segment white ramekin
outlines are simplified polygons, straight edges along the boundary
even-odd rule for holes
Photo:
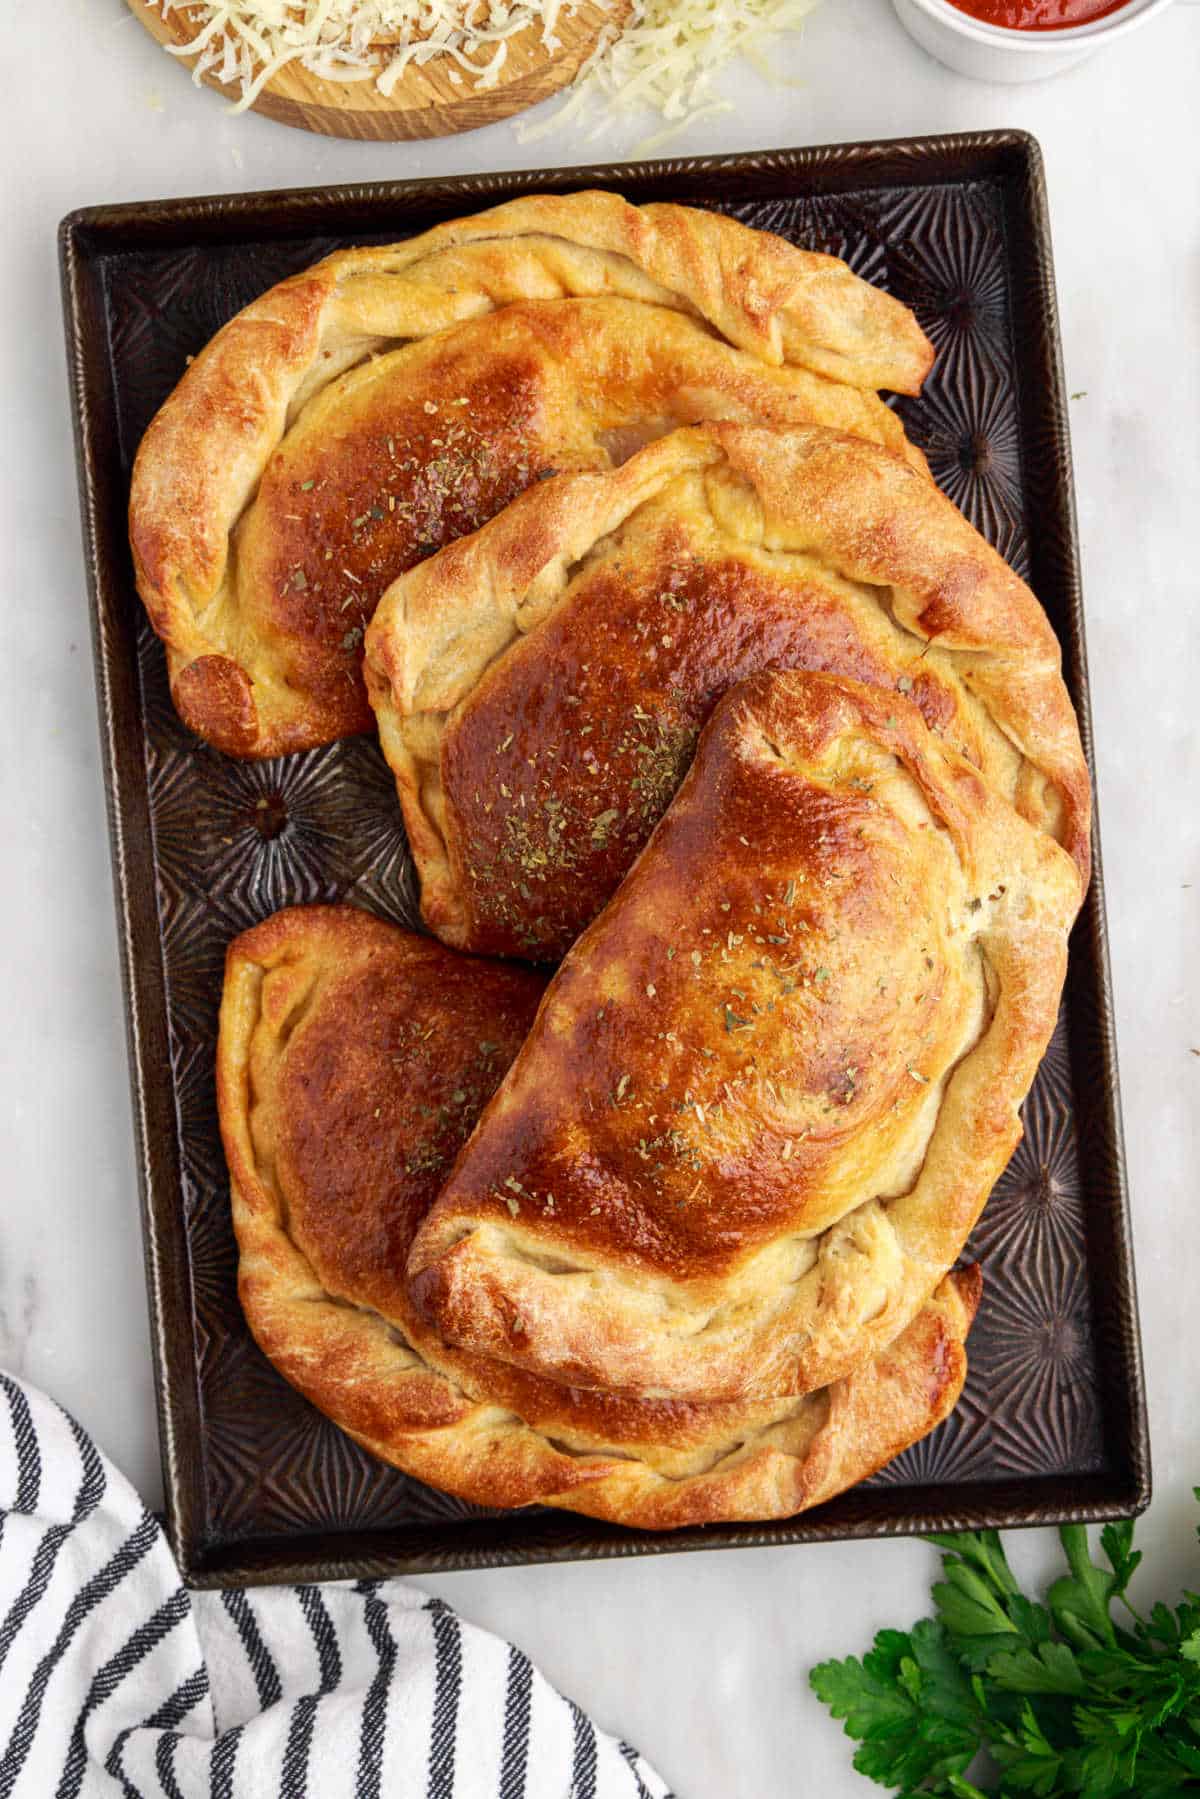
[[[899,19],[914,40],[939,61],[960,74],[989,82],[1014,83],[1043,79],[1066,70],[1166,9],[1172,0],[1132,0],[1108,16],[1080,26],[1041,32],[1028,32],[984,24],[944,0],[892,0]]]

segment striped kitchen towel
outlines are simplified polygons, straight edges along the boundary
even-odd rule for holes
[[[0,1799],[70,1799],[112,1794],[134,1799],[546,1799],[671,1799],[664,1784],[631,1747],[602,1733],[576,1705],[555,1691],[518,1649],[461,1621],[449,1606],[397,1581],[192,1593],[183,1587],[163,1531],[127,1482],[72,1419],[42,1393],[0,1372]]]

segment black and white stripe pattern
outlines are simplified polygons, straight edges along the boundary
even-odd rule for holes
[[[519,1650],[462,1622],[448,1605],[398,1581],[192,1594],[182,1587],[163,1532],[122,1477],[59,1406],[14,1378],[0,1372],[0,1799],[86,1799],[110,1793],[135,1799],[474,1799],[672,1799],[661,1780],[628,1745],[605,1736],[575,1704],[555,1692]]]

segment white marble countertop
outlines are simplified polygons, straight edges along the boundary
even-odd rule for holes
[[[1018,125],[1041,139],[1048,173],[1076,462],[1116,1003],[1157,1494],[1142,1531],[1150,1583],[1165,1593],[1197,1578],[1191,1487],[1200,1477],[1192,1327],[1200,1278],[1200,931],[1200,554],[1200,130],[1200,9],[1180,5],[1108,53],[1043,86],[977,86],[938,67],[904,37],[885,0],[824,0],[804,38],[777,59],[802,85],[768,88],[748,73],[730,84],[739,110],[697,125],[671,151],[720,151]],[[230,118],[218,98],[192,89],[115,0],[59,0],[53,40],[40,4],[6,16],[4,328],[0,335],[0,537],[7,615],[0,669],[0,833],[6,877],[0,890],[0,1127],[3,1136],[0,1361],[44,1387],[76,1413],[154,1505],[161,1495],[111,890],[61,337],[54,232],[65,211],[93,202],[589,161],[627,153],[640,131],[519,148],[510,125],[427,145],[366,145],[311,138],[255,117]],[[872,1790],[851,1771],[847,1744],[805,1688],[808,1667],[826,1655],[860,1651],[881,1624],[905,1625],[925,1610],[935,1555],[917,1542],[884,1542],[461,1574],[423,1582],[477,1621],[512,1636],[604,1724],[638,1743],[686,1799],[853,1799]],[[1016,1565],[1034,1576],[1053,1559],[1053,1537],[1039,1532],[1018,1543]]]

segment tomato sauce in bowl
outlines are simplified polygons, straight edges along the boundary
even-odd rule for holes
[[[1089,24],[1119,11],[1128,0],[949,0],[956,9],[985,24],[1008,29],[1037,32],[1052,31]]]

